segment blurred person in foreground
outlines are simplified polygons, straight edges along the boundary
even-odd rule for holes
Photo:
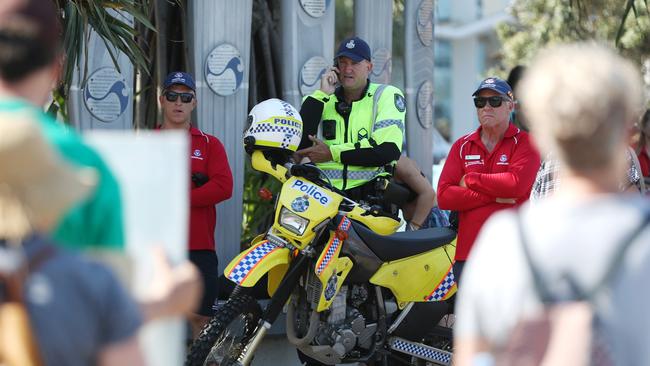
[[[620,195],[619,185],[628,165],[626,158],[629,128],[636,120],[641,103],[641,76],[632,64],[608,49],[592,44],[561,45],[541,53],[528,70],[519,89],[524,111],[536,141],[543,152],[554,151],[557,157],[562,184],[553,196],[534,205],[524,204],[518,211],[508,210],[494,215],[486,224],[469,259],[456,306],[458,318],[455,329],[455,365],[523,364],[574,365],[589,364],[650,365],[650,298],[645,291],[650,272],[650,235],[648,202],[633,195]]]
[[[62,60],[62,30],[55,5],[51,0],[2,0],[0,4],[0,113],[9,117],[16,115],[36,121],[42,135],[66,161],[77,167],[92,168],[97,174],[96,186],[90,193],[73,205],[50,226],[46,234],[51,235],[57,245],[77,249],[123,249],[124,238],[121,196],[118,183],[106,164],[98,154],[81,140],[75,132],[44,113],[42,109],[60,76]],[[154,256],[157,264],[155,278],[149,293],[139,301],[147,320],[183,313],[194,307],[194,292],[200,291],[196,271],[187,261],[173,268],[166,261],[162,252],[154,252]],[[187,301],[183,302],[174,297],[180,293],[187,294]],[[9,165],[20,167],[19,163],[9,161],[1,169],[8,169]]]
[[[514,97],[510,86],[504,81],[495,77],[489,77],[481,82],[473,95],[473,102],[480,125],[477,130],[462,137],[453,144],[443,167],[438,184],[438,204],[441,209],[458,211],[458,226],[457,247],[453,265],[454,279],[460,284],[463,267],[480,229],[488,218],[497,211],[519,205],[527,200],[540,162],[539,154],[531,142],[528,134],[511,123],[510,114],[514,108]]]
[[[137,338],[137,331],[143,321],[140,310],[108,268],[60,248],[47,234],[69,208],[96,189],[97,173],[88,167],[80,170],[64,162],[56,152],[45,141],[30,113],[0,113],[0,183],[0,267],[3,283],[0,293],[0,302],[16,301],[25,305],[39,357],[44,365],[143,365]]]
[[[52,229],[53,236],[59,245],[75,248],[85,248],[122,249],[124,244],[124,234],[121,198],[118,183],[100,156],[83,142],[75,132],[44,113],[43,108],[60,77],[63,60],[62,37],[62,29],[54,2],[50,0],[1,0],[0,5],[0,112],[9,113],[28,113],[36,120],[45,137],[66,160],[80,166],[92,167],[99,173],[97,186],[90,195],[73,206]]]

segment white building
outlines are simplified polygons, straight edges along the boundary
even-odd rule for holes
[[[479,82],[486,76],[485,72],[497,62],[501,47],[495,32],[496,24],[512,19],[505,11],[511,0],[437,0],[435,29],[434,36],[436,40],[435,49],[435,111],[436,125],[443,134],[447,134],[452,142],[479,126],[471,99],[471,95]]]

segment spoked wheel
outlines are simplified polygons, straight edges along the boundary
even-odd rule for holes
[[[201,332],[199,338],[192,343],[186,361],[185,366],[220,366],[233,365],[257,326],[261,313],[261,308],[252,296],[244,294],[238,294],[229,299],[224,305],[217,310],[214,316]]]

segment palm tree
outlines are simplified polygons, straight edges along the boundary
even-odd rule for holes
[[[85,46],[89,39],[90,29],[94,30],[106,45],[110,56],[119,72],[119,66],[116,61],[118,51],[123,53],[129,58],[140,73],[150,76],[151,70],[150,58],[138,42],[138,38],[142,35],[137,31],[141,29],[155,32],[155,28],[146,13],[151,10],[152,0],[53,0],[59,8],[64,31],[63,36],[64,40],[63,45],[66,58],[63,68],[63,74],[60,87],[54,91],[54,101],[49,111],[60,112],[67,121],[67,114],[66,101],[72,81],[74,69],[82,53],[86,50]],[[112,15],[110,11],[120,11],[130,14],[134,20],[134,26]],[[87,75],[87,62],[85,62],[83,75]],[[83,85],[86,80],[81,80]]]

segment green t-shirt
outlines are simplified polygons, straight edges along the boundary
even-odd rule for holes
[[[41,110],[21,100],[15,99],[0,100],[0,112],[10,112],[33,113],[35,118],[39,123],[46,138],[68,161],[77,166],[94,168],[98,172],[99,178],[98,184],[93,193],[83,201],[74,206],[61,220],[51,236],[58,242],[66,247],[77,248],[86,248],[90,247],[106,249],[121,249],[124,245],[124,236],[121,199],[119,185],[107,166],[98,154],[83,142],[79,135],[65,125],[59,123]]]

